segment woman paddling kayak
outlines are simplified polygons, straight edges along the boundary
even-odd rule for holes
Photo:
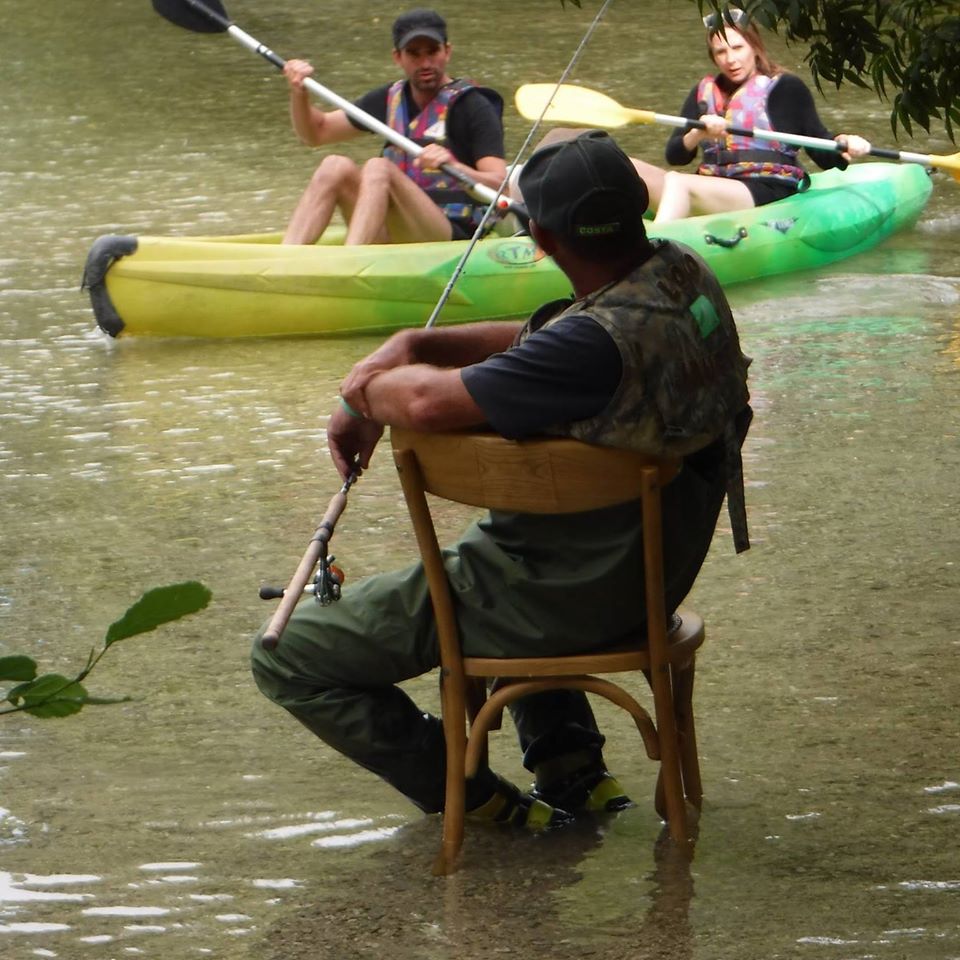
[[[691,89],[681,110],[682,116],[703,122],[705,129],[676,129],[669,138],[664,155],[671,166],[687,165],[703,150],[697,174],[668,171],[633,157],[633,162],[648,187],[656,222],[667,222],[693,215],[743,209],[767,204],[805,189],[809,177],[798,161],[796,147],[770,140],[725,134],[726,128],[764,129],[834,140],[843,146],[843,152],[806,149],[809,156],[820,168],[845,167],[850,159],[863,156],[871,149],[868,141],[853,134],[830,135],[820,120],[811,93],[800,77],[786,72],[770,59],[758,30],[741,8],[727,7],[721,17],[714,13],[704,18],[708,52],[718,73],[705,76]]]

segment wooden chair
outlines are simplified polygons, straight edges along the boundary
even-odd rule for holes
[[[703,621],[693,611],[681,611],[682,624],[670,632],[665,609],[660,489],[678,473],[680,463],[563,439],[512,442],[488,433],[422,434],[394,427],[391,434],[394,457],[426,573],[437,624],[441,658],[441,706],[447,756],[442,845],[433,872],[441,875],[455,871],[464,833],[465,778],[475,774],[486,754],[488,732],[498,728],[503,708],[520,697],[550,689],[574,688],[602,696],[633,715],[649,758],[660,762],[654,803],[676,842],[688,842],[687,801],[699,810],[702,794],[692,708],[695,656],[704,639]],[[462,655],[453,603],[426,494],[457,502],[496,510],[549,514],[585,511],[639,499],[644,533],[645,590],[648,621],[646,635],[600,652],[544,658],[476,658]],[[652,689],[655,719],[621,686],[594,674],[642,671]]]

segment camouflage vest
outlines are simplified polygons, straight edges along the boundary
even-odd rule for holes
[[[716,278],[698,255],[680,244],[653,240],[654,254],[627,276],[575,302],[544,324],[543,329],[570,315],[587,316],[601,325],[615,342],[622,360],[622,380],[606,408],[598,416],[553,427],[548,433],[571,437],[593,444],[631,449],[659,456],[686,456],[724,437],[729,507],[737,551],[748,548],[739,441],[736,435],[735,418],[750,400],[746,383],[749,360],[741,351],[732,312]],[[517,338],[520,343],[533,332],[527,324]]]

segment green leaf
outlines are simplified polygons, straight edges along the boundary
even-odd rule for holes
[[[63,717],[78,713],[88,700],[87,691],[80,683],[58,674],[46,674],[36,679],[20,685],[9,692],[7,699],[12,703],[31,715],[43,718]]]
[[[37,666],[35,661],[24,655],[13,655],[0,658],[0,681],[29,681],[35,679],[37,672]]]
[[[153,589],[145,593],[125,613],[121,618],[110,625],[105,638],[106,647],[120,640],[151,631],[161,625],[202,610],[208,605],[212,595],[208,588],[195,580]]]

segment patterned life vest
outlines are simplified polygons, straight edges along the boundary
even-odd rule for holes
[[[407,81],[401,80],[394,83],[388,91],[386,123],[394,130],[421,146],[436,143],[444,144],[456,155],[456,149],[447,142],[446,121],[450,108],[465,93],[473,89],[483,90],[467,80],[455,79],[443,87],[411,121],[404,91]],[[457,180],[441,170],[423,170],[415,165],[411,156],[396,146],[387,144],[382,152],[431,197],[449,219],[468,221],[474,228],[480,223],[487,205],[474,199]],[[488,222],[490,229],[495,225],[498,215],[492,212]]]
[[[736,417],[748,405],[747,372],[750,361],[741,351],[732,312],[716,278],[698,255],[681,244],[656,240],[652,256],[624,278],[574,303],[543,324],[543,330],[569,315],[588,316],[601,325],[612,338],[620,353],[623,371],[619,387],[604,410],[595,417],[558,426],[547,432],[599,445],[636,450],[657,456],[687,456],[723,437],[729,508],[737,551],[748,548],[740,443],[736,430]],[[528,323],[519,334],[520,343],[535,329]]]
[[[808,182],[807,174],[797,162],[797,148],[779,141],[728,135],[721,141],[703,141],[703,160],[698,170],[698,174],[741,178],[758,176],[770,177],[800,185]],[[772,130],[767,107],[769,96],[778,78],[755,73],[728,98],[711,75],[700,80],[697,93],[698,106],[702,113],[713,114],[724,117],[731,125],[742,128]]]

